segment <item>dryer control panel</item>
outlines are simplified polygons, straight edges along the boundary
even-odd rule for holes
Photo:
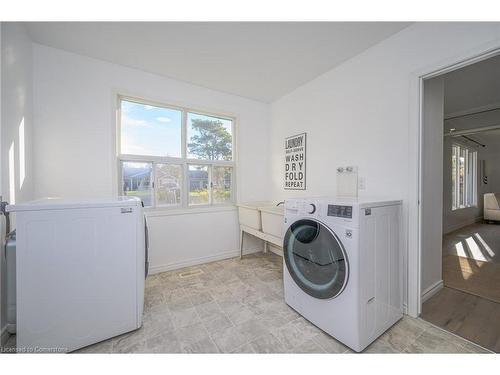
[[[327,210],[327,216],[339,217],[343,218],[352,219],[352,206],[344,205],[335,205],[329,204]]]

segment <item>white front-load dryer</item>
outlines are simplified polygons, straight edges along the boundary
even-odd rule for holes
[[[325,198],[311,199],[290,199],[285,202],[285,229],[283,249],[284,261],[284,293],[286,303],[319,328],[356,351],[361,351],[402,317],[400,226],[401,201],[360,202]]]

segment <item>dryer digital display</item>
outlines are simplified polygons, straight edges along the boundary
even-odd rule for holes
[[[347,218],[352,219],[352,206],[334,205],[328,205],[328,210],[327,215],[330,216],[336,217]]]

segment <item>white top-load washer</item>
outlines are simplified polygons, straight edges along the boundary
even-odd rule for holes
[[[147,230],[141,201],[133,196],[106,200],[70,201],[59,199],[45,199],[8,206],[7,211],[15,213],[17,237],[16,250],[17,314],[17,351],[22,352],[68,352],[138,328],[142,325],[145,275],[147,271]]]
[[[286,303],[315,325],[354,350],[360,352],[401,318],[403,313],[402,292],[401,201],[382,201],[344,200],[333,198],[287,199],[285,203],[284,254],[284,293]]]

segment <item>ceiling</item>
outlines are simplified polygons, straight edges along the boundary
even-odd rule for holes
[[[472,138],[480,142],[487,145],[491,145],[495,144],[496,145],[500,144],[500,130],[494,130],[487,132],[479,133],[472,135]]]
[[[455,113],[488,106],[496,104],[500,105],[500,55],[493,57],[457,70],[444,75],[444,83],[445,97],[444,102],[445,110],[445,114]]]
[[[451,129],[463,130],[500,125],[500,109],[494,109],[500,107],[500,55],[482,61],[457,70],[444,75],[444,105],[445,116],[452,114],[457,114],[461,117],[446,120],[444,124],[446,133]],[[489,146],[500,144],[500,129],[491,131],[470,134],[469,137]],[[481,111],[475,115],[475,111]]]
[[[365,22],[281,23],[277,22],[229,23],[161,22],[157,23],[91,22],[82,23],[56,22],[32,22],[24,24],[34,42],[95,58],[188,82],[209,88],[265,102],[271,102],[403,29],[411,24],[400,22]]]

